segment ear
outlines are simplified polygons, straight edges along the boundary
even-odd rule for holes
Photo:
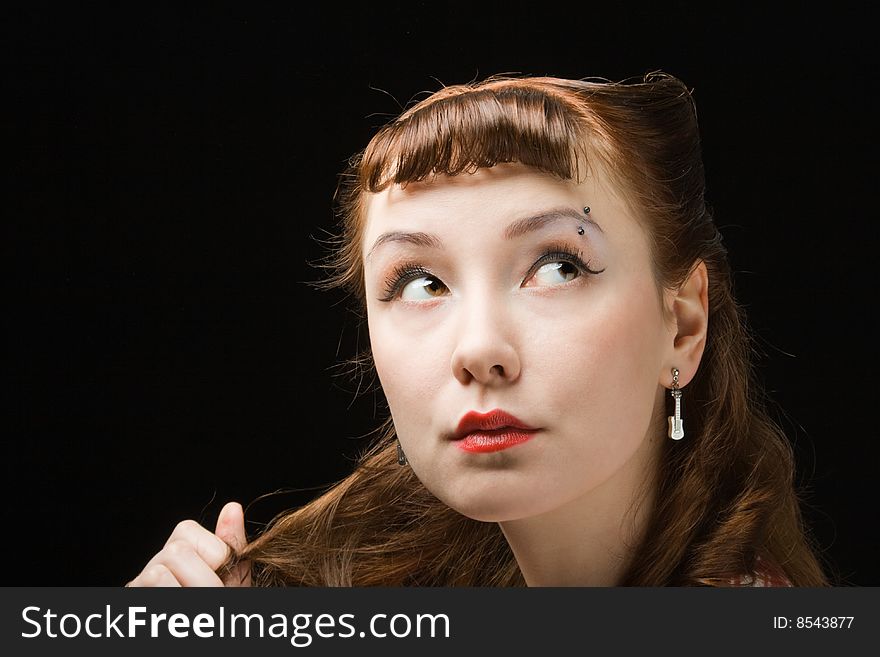
[[[665,361],[666,367],[661,374],[661,385],[668,388],[672,386],[672,368],[679,369],[679,386],[683,388],[694,377],[704,352],[707,334],[709,309],[708,300],[708,275],[705,263],[701,259],[693,268],[686,279],[678,290],[671,291],[666,295],[667,313],[671,318],[672,325],[670,329],[671,340],[668,346],[668,353]]]

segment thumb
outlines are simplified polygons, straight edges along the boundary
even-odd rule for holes
[[[214,533],[222,540],[238,551],[242,550],[247,544],[247,538],[244,523],[244,512],[239,502],[229,502],[220,511]],[[250,563],[246,561],[236,565],[225,579],[224,583],[228,586],[250,586],[251,582],[250,573]]]

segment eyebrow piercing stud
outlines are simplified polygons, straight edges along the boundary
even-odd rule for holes
[[[583,226],[578,226],[577,231],[578,235],[584,235],[585,231]],[[584,206],[583,209],[583,213],[587,216],[590,212],[591,208],[588,206]]]

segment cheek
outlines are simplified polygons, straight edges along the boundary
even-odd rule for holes
[[[596,458],[613,460],[635,448],[644,437],[653,416],[659,374],[662,367],[664,330],[654,289],[643,284],[628,286],[627,290],[615,289],[593,299],[588,312],[572,313],[570,319],[554,328],[553,338],[539,341],[536,334],[529,340],[539,346],[533,350],[533,362],[540,373],[542,388],[550,393],[554,412],[573,434],[591,436],[584,447],[595,451]]]
[[[607,385],[616,387],[616,392],[622,396],[629,396],[639,391],[629,390],[629,386],[637,381],[647,380],[652,386],[657,383],[659,371],[658,367],[662,356],[661,342],[663,334],[662,324],[658,313],[644,295],[632,298],[644,300],[638,303],[615,302],[614,306],[610,308],[596,335],[597,339],[596,350],[603,362],[603,370],[607,372]]]
[[[408,330],[402,327],[389,316],[369,322],[371,348],[377,374],[396,423],[400,427],[406,420],[408,414],[427,418],[427,405],[440,388],[438,377],[443,370],[442,351],[436,343],[426,338],[425,332]]]
[[[641,441],[650,425],[654,410],[658,382],[664,356],[663,343],[665,332],[653,287],[641,286],[627,295],[621,296],[611,305],[597,328],[593,358],[596,365],[597,400],[605,407],[597,414],[605,419],[609,431],[631,441]],[[627,302],[623,299],[639,299],[639,302]]]
[[[554,312],[538,313],[523,323],[524,331],[523,349],[531,354],[533,363],[539,364],[543,376],[551,375],[557,370],[557,385],[566,385],[566,378],[581,381],[590,380],[589,388],[605,385],[619,386],[617,380],[646,375],[646,369],[659,362],[664,332],[656,295],[651,285],[632,281],[625,286],[607,287],[588,300],[578,299],[563,309],[555,308]],[[650,373],[655,382],[659,371]]]

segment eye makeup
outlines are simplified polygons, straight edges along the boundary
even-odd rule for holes
[[[594,275],[602,273],[604,269],[598,270],[592,269],[590,261],[584,262],[582,258],[582,251],[573,252],[567,245],[561,244],[555,244],[546,249],[530,270],[524,280],[524,282],[529,279],[532,275],[545,264],[559,262],[565,262],[573,266],[578,270],[580,275]]]
[[[404,287],[412,281],[421,278],[429,279],[445,288],[441,280],[415,260],[408,260],[394,266],[390,274],[384,282],[384,295],[377,300],[384,302],[390,302],[398,298]],[[538,259],[529,269],[522,282],[527,281],[539,269],[546,264],[560,262],[568,263],[577,269],[579,276],[590,276],[602,273],[605,269],[593,269],[589,260],[584,262],[581,251],[575,251],[565,244],[553,244],[546,248]]]
[[[385,295],[377,300],[384,302],[389,302],[398,297],[404,286],[413,280],[423,277],[440,281],[425,268],[415,262],[405,262],[395,266],[391,274],[385,281]]]

